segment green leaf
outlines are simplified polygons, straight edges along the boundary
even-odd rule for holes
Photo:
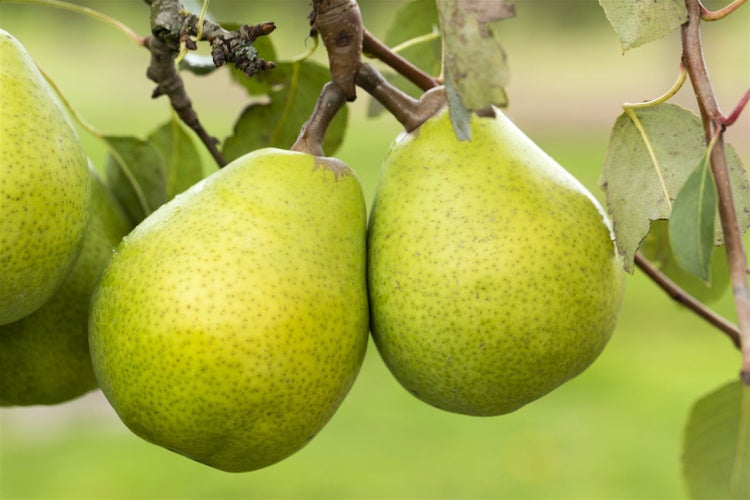
[[[393,47],[437,32],[439,28],[439,20],[435,0],[414,0],[405,4],[394,14],[394,21],[387,30],[383,40],[386,45]],[[404,57],[430,75],[439,75],[442,61],[442,44],[440,36],[431,40],[409,46],[399,53]]]
[[[164,160],[166,171],[166,182],[167,198],[171,199],[202,179],[204,175],[200,155],[194,144],[189,133],[174,113],[171,119],[156,130],[148,137],[148,141],[158,149]]]
[[[242,113],[235,125],[233,133],[224,143],[223,152],[225,158],[230,161],[248,152],[265,147],[277,147],[287,149],[295,142],[301,127],[309,117],[317,101],[322,86],[330,80],[330,72],[325,66],[309,61],[289,63],[281,63],[272,71],[280,77],[280,83],[274,86],[269,95],[270,102],[252,102]],[[323,145],[326,155],[332,155],[342,142],[347,120],[347,110],[345,106],[337,114],[328,128]]]
[[[167,201],[166,167],[163,159],[157,148],[150,143],[134,137],[127,137],[103,136],[109,148],[109,153],[105,167],[107,183],[112,192],[125,209],[133,223],[137,224],[160,206]]]
[[[501,20],[514,15],[514,8],[502,0],[483,2],[476,0],[437,0],[440,23],[444,44],[445,77],[451,81],[464,107],[472,112],[493,105],[506,107],[508,99],[504,88],[509,79],[509,72],[506,62],[506,55],[497,38],[498,25]]]
[[[640,251],[667,276],[687,292],[702,302],[708,304],[716,301],[721,298],[728,288],[729,282],[729,269],[725,251],[722,246],[715,248],[712,254],[709,273],[710,282],[706,283],[694,275],[686,271],[678,264],[670,243],[669,232],[669,222],[665,220],[656,220],[651,224],[651,228],[646,238],[641,245]]]
[[[608,20],[619,37],[623,52],[663,37],[687,21],[688,15],[684,0],[625,1],[621,0],[598,0]]]
[[[670,244],[680,267],[708,283],[710,279],[709,272],[714,240],[716,213],[716,188],[712,177],[707,152],[698,165],[689,176],[675,198],[669,223]]]
[[[431,34],[439,36],[409,46],[398,52],[406,59],[430,75],[440,75],[442,60],[442,43],[439,33],[439,22],[435,0],[413,0],[403,4],[393,16],[394,20],[387,30],[383,40],[385,44],[392,48],[404,43],[414,41]],[[423,93],[421,89],[399,74],[386,70],[381,72],[386,79],[392,84],[413,97],[418,98]],[[370,98],[367,112],[369,118],[377,116],[385,109],[375,98]]]
[[[445,85],[449,106],[449,112],[452,125],[457,137],[461,141],[467,141],[471,140],[471,111],[464,106],[457,89],[454,86],[450,76],[445,74]]]
[[[690,413],[684,436],[683,463],[683,475],[691,499],[750,499],[750,386],[743,385],[739,380],[724,386],[697,401]]]
[[[706,147],[700,118],[690,111],[672,104],[661,104],[653,107],[631,110],[619,116],[613,127],[603,165],[601,185],[606,194],[608,210],[612,216],[617,245],[628,269],[633,269],[633,256],[648,233],[651,221],[670,218],[673,201],[695,166],[703,157]],[[735,204],[742,232],[750,226],[750,181],[736,153],[731,147],[727,147],[727,163],[730,173]],[[720,224],[716,224],[714,244],[720,244],[722,240]]]

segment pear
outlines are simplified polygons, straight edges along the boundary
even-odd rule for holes
[[[74,128],[53,92],[22,45],[10,33],[0,30],[0,215],[0,325],[16,321],[37,309],[53,295],[71,269],[81,248],[87,220],[90,192],[87,158]]]
[[[51,299],[33,313],[17,321],[0,327],[0,406],[54,404],[68,401],[96,388],[88,344],[88,315],[90,298],[101,273],[111,257],[114,249],[121,239],[131,228],[127,215],[94,171],[91,170],[92,188],[91,211],[82,249],[73,269]]]
[[[527,137],[498,109],[493,118],[472,117],[470,141],[457,141],[446,109],[392,143],[382,166],[368,227],[368,281],[371,309],[371,331],[378,350],[393,375],[408,391],[431,405],[451,412],[482,416],[509,413],[547,393],[583,371],[603,350],[615,327],[623,296],[624,274],[607,217],[593,196],[574,178]]]
[[[320,431],[342,402],[360,369],[368,338],[368,310],[365,267],[366,210],[360,183],[350,167],[337,160],[270,148],[244,155],[165,204],[139,224],[119,245],[94,294],[90,322],[90,341],[95,372],[103,392],[128,428],[144,439],[221,470],[237,472],[257,469],[275,463],[300,449]]]

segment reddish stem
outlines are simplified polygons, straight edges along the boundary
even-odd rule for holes
[[[703,55],[700,29],[702,6],[699,0],[686,0],[689,21],[682,26],[683,62],[686,66],[701,114],[707,144],[715,133],[719,130],[719,137],[710,155],[710,162],[719,200],[719,215],[723,232],[740,335],[742,357],[741,378],[745,384],[750,385],[750,294],[747,278],[747,262],[734,203],[723,138],[723,118],[714,93]]]
[[[720,119],[722,125],[727,126],[731,126],[737,119],[743,110],[750,99],[750,87],[742,97],[737,105],[729,116],[723,117]]]

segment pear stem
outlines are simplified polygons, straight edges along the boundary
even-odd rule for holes
[[[437,87],[427,92],[418,100],[411,97],[387,81],[375,67],[364,62],[360,67],[357,76],[357,84],[369,93],[389,111],[404,127],[407,132],[413,131],[448,103],[443,87]]]
[[[688,22],[682,25],[682,60],[686,68],[692,85],[703,123],[706,142],[710,142],[714,134],[719,134],[718,139],[710,154],[710,162],[718,196],[719,216],[722,227],[726,252],[730,270],[730,277],[739,327],[742,357],[740,376],[745,385],[750,385],[750,290],[747,277],[748,271],[746,256],[734,203],[731,182],[727,165],[723,136],[726,125],[721,121],[725,119],[720,111],[703,56],[700,25],[704,13],[700,0],[686,0],[688,11]]]
[[[304,152],[316,156],[323,156],[325,155],[322,145],[327,130],[336,113],[344,106],[347,100],[347,94],[334,82],[332,81],[325,84],[322,89],[313,111],[308,121],[303,124],[297,139],[290,149],[294,151]]]

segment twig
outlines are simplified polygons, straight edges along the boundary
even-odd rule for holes
[[[674,300],[687,307],[724,333],[729,337],[732,342],[738,349],[741,347],[740,338],[740,333],[736,326],[731,323],[684,290],[659,270],[640,253],[636,253],[635,258],[636,265],[653,281],[658,285]]]
[[[393,69],[423,90],[425,91],[440,85],[439,81],[426,73],[406,59],[396,53],[366,30],[365,29],[363,41],[363,50],[392,68]]]
[[[719,200],[719,216],[722,226],[739,329],[742,355],[741,378],[746,385],[750,385],[750,292],[748,288],[746,256],[742,241],[737,214],[735,210],[722,132],[710,155],[710,162]],[[705,63],[702,49],[700,28],[702,8],[699,0],[686,0],[688,11],[688,22],[682,26],[683,63],[687,69],[700,111],[707,143],[717,130],[723,131],[722,117]]]
[[[313,0],[313,11],[311,17],[312,34],[319,32],[329,57],[329,65],[333,82],[341,88],[349,102],[356,98],[356,91],[355,78],[361,62],[361,58],[364,29],[358,4],[355,0]]]
[[[225,165],[226,161],[218,149],[218,141],[209,135],[202,125],[185,90],[183,81],[176,69],[175,60],[177,53],[164,42],[158,38],[151,36],[146,38],[145,45],[151,53],[151,62],[147,71],[148,78],[158,84],[151,97],[155,98],[164,95],[168,97],[173,108],[182,121],[196,133],[220,167]]]
[[[251,77],[260,71],[273,68],[275,64],[260,57],[252,44],[258,37],[270,34],[275,28],[274,23],[266,22],[251,26],[245,25],[234,31],[229,31],[217,24],[189,12],[184,11],[177,0],[144,0],[151,8],[151,24],[152,36],[146,38],[144,45],[151,51],[152,59],[146,75],[157,84],[152,97],[167,95],[172,106],[182,121],[196,133],[219,166],[224,166],[226,162],[218,148],[218,141],[205,130],[200,121],[185,90],[183,81],[176,69],[176,61],[182,49],[195,50],[197,46],[195,36],[211,43],[213,63],[217,67],[231,62],[247,76]]]

